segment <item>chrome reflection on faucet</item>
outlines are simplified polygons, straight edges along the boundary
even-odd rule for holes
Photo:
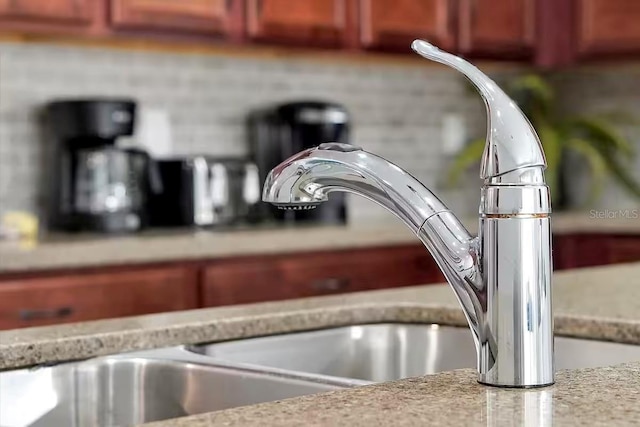
[[[545,159],[541,144],[532,126],[517,106],[493,81],[471,64],[424,41],[416,40],[411,47],[421,56],[445,64],[461,72],[475,85],[485,102],[488,118],[488,131],[480,175],[484,182],[481,193],[478,237],[471,236],[454,214],[427,188],[404,170],[380,157],[350,145],[328,143],[300,152],[273,169],[265,182],[262,200],[287,209],[311,208],[326,200],[329,192],[336,191],[351,192],[370,199],[387,208],[413,230],[433,256],[456,294],[472,331],[477,351],[477,367],[481,384],[506,387],[540,387],[554,383],[553,354],[553,321],[551,301],[551,268],[550,195],[544,179]]]
[[[487,389],[485,393],[485,408],[477,425],[486,425],[486,427],[509,427],[513,426],[528,427],[553,427],[553,403],[554,388],[548,389],[541,389],[528,390],[517,392],[507,392],[497,389]]]

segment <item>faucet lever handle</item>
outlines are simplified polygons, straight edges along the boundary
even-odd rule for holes
[[[448,66],[460,72],[472,82],[484,100],[487,112],[487,138],[482,160],[480,177],[486,180],[523,168],[538,167],[543,169],[547,166],[542,146],[532,125],[513,100],[492,80],[485,74],[470,63],[459,57],[446,52],[423,40],[415,40],[412,44],[412,49],[421,56]],[[515,174],[516,180],[513,184],[521,183]]]

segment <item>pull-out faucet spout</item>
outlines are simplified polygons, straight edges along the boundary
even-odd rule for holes
[[[481,171],[485,184],[481,192],[479,235],[473,238],[450,210],[427,188],[401,168],[377,156],[350,145],[329,143],[298,153],[272,170],[264,184],[263,200],[284,208],[311,208],[324,201],[332,191],[351,192],[370,199],[388,209],[412,229],[431,253],[455,292],[470,326],[477,349],[479,381],[484,384],[507,387],[537,387],[553,384],[553,321],[551,309],[551,248],[549,191],[544,181],[545,158],[536,133],[519,109],[496,84],[472,65],[423,41],[415,41],[412,46],[419,54],[450,66],[465,74],[478,88],[487,105],[489,131]]]

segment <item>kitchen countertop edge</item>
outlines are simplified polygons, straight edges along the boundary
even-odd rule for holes
[[[170,231],[155,231],[132,235],[110,236],[56,235],[30,246],[25,247],[9,242],[0,243],[0,274],[22,273],[70,268],[79,268],[206,260],[212,260],[237,256],[255,256],[333,250],[341,250],[410,244],[420,244],[415,235],[399,221],[388,220],[379,222],[361,222],[353,225],[339,226],[317,226],[274,228],[246,228],[233,231],[190,230]],[[575,233],[633,235],[640,235],[640,220],[630,218],[604,219],[591,218],[588,213],[564,213],[554,215],[552,222],[553,232],[558,235]],[[477,233],[477,218],[468,218],[463,221],[471,234]]]

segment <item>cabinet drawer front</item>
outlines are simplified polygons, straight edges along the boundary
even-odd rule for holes
[[[365,48],[396,49],[409,53],[411,42],[417,38],[426,39],[444,49],[453,48],[453,32],[451,28],[452,8],[450,0],[359,0],[360,26],[360,41]]]
[[[183,268],[166,268],[99,274],[86,274],[4,281],[0,281],[0,329],[14,328],[127,316],[158,312],[196,308],[197,304],[197,295],[195,273]]]
[[[13,18],[26,21],[30,20],[44,22],[53,21],[63,22],[78,24],[90,24],[93,6],[91,0],[50,0],[46,1],[38,0],[0,0],[0,18]]]
[[[111,18],[114,26],[120,28],[158,30],[179,30],[185,32],[194,32],[210,34],[224,34],[229,31],[230,19],[234,3],[242,0],[188,0],[178,1],[156,0],[111,0]]]
[[[314,45],[330,47],[339,47],[346,43],[345,38],[349,21],[347,13],[347,0],[247,0],[247,33],[252,40],[299,45]]]
[[[443,280],[434,261],[423,247],[417,246],[373,249],[285,256],[260,259],[230,261],[206,268],[203,289],[203,305],[209,306],[246,303],[317,296],[365,290],[439,282]]]
[[[514,56],[524,56],[532,53],[536,43],[536,0],[461,0],[458,19],[459,23],[459,47],[461,52],[465,54],[478,54]]]
[[[609,258],[611,263],[617,263],[636,262],[640,261],[640,237],[621,237],[617,238],[611,238],[608,244],[609,248]]]
[[[640,51],[640,27],[638,23],[640,19],[640,2],[625,0],[579,0],[577,4],[578,10],[578,36],[577,45],[579,53],[585,56],[600,54],[628,53]]]

